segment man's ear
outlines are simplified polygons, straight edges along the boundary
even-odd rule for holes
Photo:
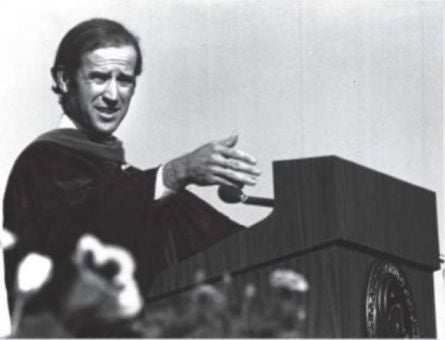
[[[68,93],[70,79],[66,71],[63,67],[59,67],[54,70],[53,71],[53,78],[56,84],[57,84],[57,88],[64,94]]]

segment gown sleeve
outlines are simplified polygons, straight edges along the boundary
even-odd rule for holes
[[[205,202],[189,192],[183,191],[159,201],[153,200],[156,174],[156,168],[143,171],[133,168],[123,171],[119,164],[83,154],[71,149],[47,142],[40,142],[32,144],[24,151],[16,162],[9,178],[4,200],[4,225],[18,236],[18,245],[6,260],[7,285],[11,287],[18,261],[31,251],[47,254],[56,262],[68,262],[79,237],[86,233],[96,234],[102,241],[127,247],[136,259],[138,279],[143,282],[142,286],[148,288],[155,274],[227,236],[244,228],[220,213]]]

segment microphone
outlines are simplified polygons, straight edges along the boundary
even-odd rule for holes
[[[228,186],[220,186],[218,190],[218,195],[222,201],[231,204],[240,202],[245,204],[262,206],[269,207],[274,207],[274,200],[272,199],[258,197],[248,196],[242,192],[240,188]]]

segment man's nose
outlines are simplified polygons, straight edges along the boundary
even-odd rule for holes
[[[117,84],[115,80],[110,80],[108,83],[106,88],[103,94],[104,99],[108,105],[113,104],[111,105],[116,105],[118,101],[118,96],[119,96]]]

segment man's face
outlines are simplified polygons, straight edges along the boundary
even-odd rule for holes
[[[100,48],[90,52],[85,53],[82,57],[81,64],[74,78],[75,84],[71,88],[69,92],[70,109],[75,111],[73,112],[78,124],[91,133],[101,136],[106,136],[112,134],[118,127],[126,115],[128,110],[131,99],[134,93],[136,79],[135,70],[137,55],[135,49],[131,46],[122,46],[120,47],[110,47]]]

